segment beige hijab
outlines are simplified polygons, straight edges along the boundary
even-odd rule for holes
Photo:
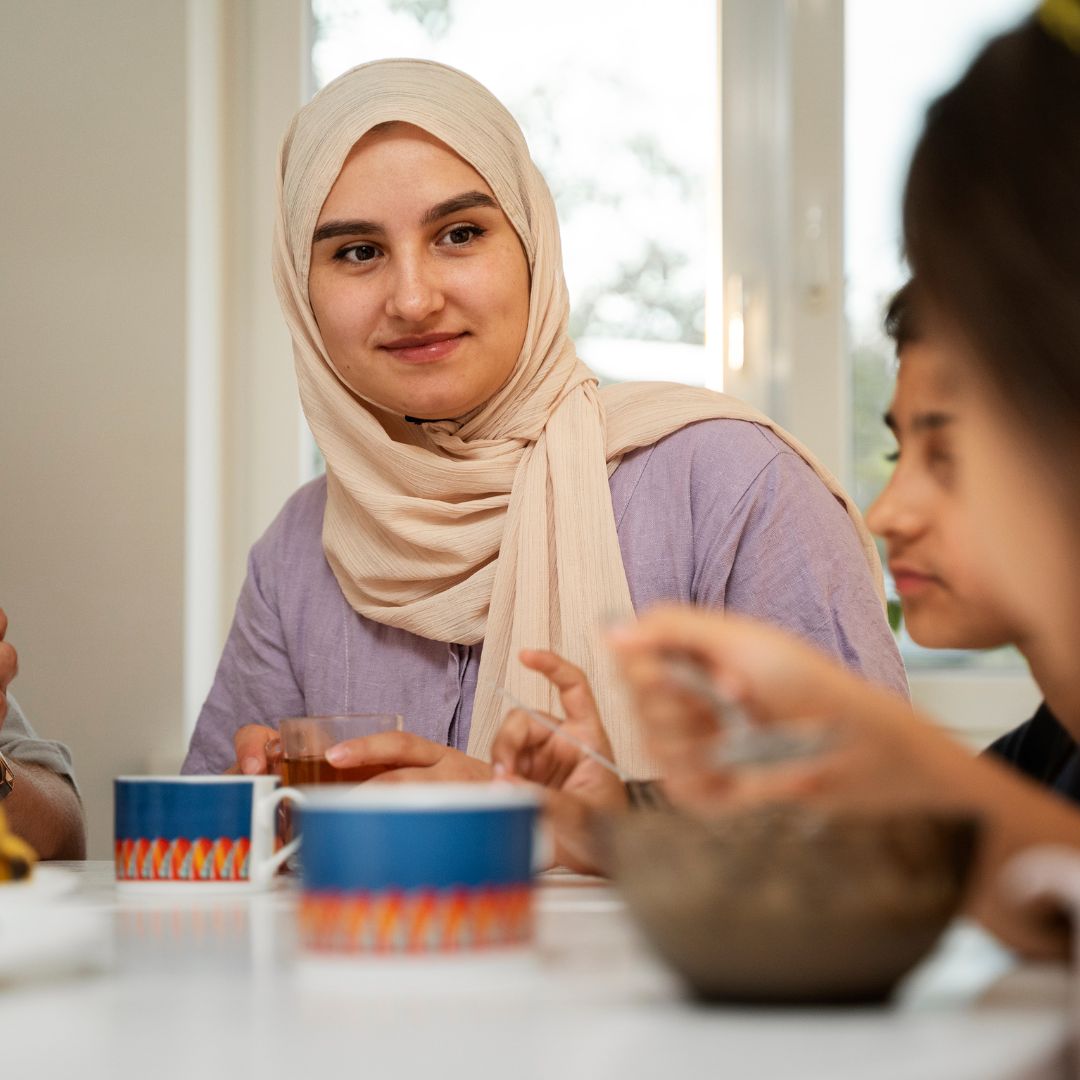
[[[482,85],[454,69],[425,61],[389,60],[359,66],[330,84],[297,114],[282,144],[273,263],[275,282],[292,336],[302,405],[326,462],[328,498],[323,527],[324,553],[350,606],[367,618],[434,640],[484,645],[469,740],[469,753],[486,759],[505,708],[498,685],[536,708],[558,713],[557,699],[545,680],[519,665],[520,648],[552,648],[586,670],[620,764],[637,776],[648,772],[641,745],[598,631],[605,618],[633,615],[607,481],[623,455],[697,420],[731,418],[766,425],[797,451],[849,510],[879,588],[882,570],[863,522],[832,476],[796,441],[755,410],[730,397],[674,384],[637,382],[598,389],[596,377],[579,361],[567,333],[568,305],[554,203],[513,117]],[[359,397],[344,384],[324,346],[307,295],[313,231],[323,204],[353,144],[374,126],[387,121],[411,122],[446,143],[485,179],[521,240],[531,271],[530,312],[523,348],[509,381],[491,400],[460,420],[410,424]]]

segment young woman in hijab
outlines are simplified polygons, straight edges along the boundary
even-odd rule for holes
[[[593,685],[619,761],[633,772],[645,769],[640,743],[597,631],[602,623],[667,598],[737,609],[785,626],[895,692],[906,688],[902,666],[884,619],[876,554],[857,513],[811,454],[759,413],[728,397],[674,384],[626,384],[600,389],[567,335],[568,306],[554,205],[513,118],[488,91],[460,72],[427,61],[383,61],[356,68],[327,87],[295,117],[282,145],[273,273],[293,342],[302,405],[326,464],[326,475],[297,492],[255,547],[219,669],[191,741],[184,772],[266,769],[265,746],[279,717],[386,710],[404,715],[407,730],[341,745],[335,764],[387,766],[398,779],[478,779],[490,776],[489,749],[505,707],[499,686],[534,708],[551,710],[556,688],[516,660],[522,646],[556,650],[578,663]]]
[[[1080,736],[1080,579],[1074,562],[1080,527],[1080,170],[1080,1],[1047,0],[1032,19],[987,45],[958,85],[932,106],[911,167],[905,196],[904,233],[923,299],[919,318],[953,363],[937,392],[937,426],[948,431],[951,476],[977,560],[1045,696],[1045,709],[1068,734],[1073,751]],[[665,769],[665,792],[676,801],[707,815],[749,802],[781,798],[845,807],[936,806],[974,811],[986,827],[970,908],[1009,943],[1035,954],[1061,950],[1061,923],[1016,903],[1017,874],[1000,874],[1008,859],[1033,844],[1050,843],[1080,850],[1080,814],[1074,806],[988,756],[976,758],[925,719],[778,630],[738,618],[667,607],[613,636],[645,723],[650,748]],[[750,772],[721,771],[704,765],[716,728],[696,705],[671,690],[664,661],[673,651],[691,654],[764,723],[792,723],[832,733],[836,747],[811,761]]]

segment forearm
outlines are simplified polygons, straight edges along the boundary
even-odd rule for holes
[[[16,777],[14,789],[1,804],[12,830],[28,842],[42,859],[85,859],[86,845],[84,814],[78,797],[72,787],[63,779],[42,766],[20,762],[14,758],[11,765]]]
[[[1012,859],[1034,846],[1049,845],[1073,848],[1080,858],[1080,813],[1076,807],[1000,762],[986,757],[972,757],[969,751],[927,719],[904,711],[879,697],[876,711],[864,711],[865,717],[877,715],[878,721],[907,737],[895,740],[896,753],[889,756],[895,761],[901,784],[907,788],[904,797],[914,803],[973,814],[982,825],[965,910],[1013,949],[1033,957],[1063,956],[1068,944],[1060,919],[1047,918],[1048,910],[1020,900],[1004,873]],[[891,799],[895,796],[882,784],[884,797]],[[899,750],[906,742],[908,754]]]
[[[996,762],[983,759],[972,762],[964,777],[957,777],[957,795],[982,818],[985,830],[967,904],[969,913],[1015,950],[1033,957],[1063,956],[1068,944],[1059,920],[1047,918],[1047,908],[1018,903],[1003,872],[1011,860],[1023,851],[1042,844],[1073,848],[1080,858],[1080,814],[1075,807]]]

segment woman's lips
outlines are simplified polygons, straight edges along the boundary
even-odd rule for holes
[[[940,584],[939,579],[932,575],[925,574],[915,570],[898,568],[891,571],[896,590],[903,597],[911,597],[923,593]]]
[[[408,364],[423,364],[442,360],[454,352],[466,335],[462,333],[429,335],[423,337],[399,339],[381,346],[394,358]]]

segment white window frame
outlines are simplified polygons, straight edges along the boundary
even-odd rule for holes
[[[310,5],[304,0],[220,0],[227,63],[222,91],[226,130],[224,195],[226,304],[223,391],[229,421],[224,436],[224,478],[225,502],[223,598],[226,626],[244,575],[248,550],[308,473],[303,464],[306,431],[298,402],[291,345],[273,286],[270,266],[271,234],[276,211],[275,179],[280,140],[292,116],[310,95]]]

